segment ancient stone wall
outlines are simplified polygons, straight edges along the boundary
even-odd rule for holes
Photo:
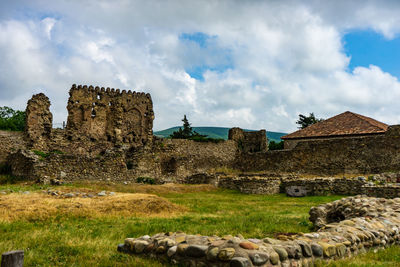
[[[303,173],[319,175],[328,175],[350,173],[356,174],[369,173],[379,173],[400,170],[400,125],[390,126],[385,135],[342,139],[305,141],[300,143],[292,150],[269,151],[261,153],[241,153],[237,158],[235,166],[242,171],[255,171],[293,173]]]
[[[144,236],[137,238],[127,238],[124,243],[118,246],[118,251],[147,257],[156,258],[161,261],[184,266],[240,266],[244,267],[259,266],[313,266],[315,262],[348,258],[372,249],[383,249],[394,244],[400,244],[400,199],[391,200],[358,196],[346,198],[311,208],[310,213],[310,219],[319,230],[313,233],[299,234],[279,239],[265,238],[261,239],[255,238],[246,239],[237,232],[237,236],[205,236],[176,232],[161,233],[151,236]]]
[[[25,148],[27,145],[25,141],[24,134],[23,132],[19,132],[5,131],[0,130],[0,165],[3,165],[7,163],[7,158],[11,153],[15,152],[19,149]]]
[[[268,150],[268,141],[266,135],[266,130],[254,131],[245,131],[240,128],[235,127],[230,129],[228,135],[228,139],[234,141],[238,144],[238,148],[244,153],[251,152],[263,152]]]
[[[73,85],[69,93],[68,108],[67,133],[69,140],[83,140],[88,139],[94,141],[110,141],[114,143],[126,143],[139,146],[147,144],[152,138],[152,130],[154,116],[151,95],[123,90],[89,86]]]
[[[358,179],[357,177],[351,178],[322,177],[316,178],[305,178],[301,179],[297,178],[288,178],[282,179],[281,188],[281,192],[286,192],[286,188],[289,187],[294,186],[302,188],[306,191],[306,195],[314,195],[318,196],[329,195],[356,195],[364,193],[363,186],[368,183],[364,180]]]
[[[33,95],[28,102],[26,109],[26,129],[25,129],[27,137],[31,146],[38,149],[42,149],[46,150],[49,142],[51,140],[52,126],[52,114],[50,111],[50,102],[47,96],[42,93]]]
[[[118,181],[122,182],[129,181],[134,181],[134,176],[129,173],[126,167],[125,158],[122,154],[116,153],[111,153],[96,157],[90,157],[83,155],[77,155],[53,153],[47,153],[42,156],[36,154],[29,150],[21,150],[9,156],[8,161],[12,167],[12,174],[15,176],[20,176],[33,181],[41,179],[45,177],[49,179],[61,179],[67,181],[92,180],[95,181]]]
[[[159,177],[166,181],[175,181],[182,182],[186,177],[201,173],[209,173],[219,168],[224,167],[232,168],[236,155],[236,142],[229,140],[220,143],[202,142],[196,142],[191,140],[179,139],[161,139],[154,141],[153,149],[135,155],[131,158],[134,160],[135,169],[138,176],[142,176]]]
[[[265,176],[261,174],[257,175],[250,175],[228,176],[219,176],[217,186],[220,188],[235,190],[237,190],[243,193],[252,194],[264,194],[268,195],[277,194],[280,192],[281,178],[277,177],[271,177]]]
[[[196,142],[191,140],[173,139],[164,139],[156,141],[148,150],[138,149],[140,150],[107,149],[96,155],[63,153],[63,151],[48,152],[44,158],[34,154],[35,160],[31,158],[32,153],[23,152],[19,152],[20,155],[10,158],[10,164],[16,166],[25,165],[19,162],[34,162],[34,164],[26,164],[24,171],[20,170],[15,172],[15,176],[23,176],[29,179],[34,180],[38,179],[43,176],[50,178],[60,178],[61,173],[65,174],[64,180],[91,180],[106,181],[135,182],[137,177],[149,177],[161,182],[182,182],[189,176],[198,174],[205,175],[222,166],[230,167],[234,161],[236,153],[236,144],[232,141],[226,141],[217,144],[211,143]]]
[[[381,176],[380,180],[369,180],[362,176],[349,178],[331,177],[327,177],[305,178],[281,176],[277,175],[273,176],[266,174],[251,174],[229,175],[217,174],[211,182],[220,188],[237,190],[243,193],[252,194],[264,194],[269,195],[281,193],[286,193],[291,196],[315,196],[338,195],[365,195],[373,197],[394,198],[400,197],[400,184],[395,182],[399,173],[390,173],[386,174],[376,175],[373,177]],[[295,193],[291,194],[288,191],[292,189],[298,189],[298,194]]]

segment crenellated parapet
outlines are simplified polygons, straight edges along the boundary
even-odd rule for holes
[[[68,108],[67,135],[70,140],[80,140],[88,139],[94,141],[102,140],[109,141],[116,143],[127,143],[142,146],[152,139],[152,130],[154,115],[151,94],[103,87],[82,85],[74,85],[70,88],[67,110]]]

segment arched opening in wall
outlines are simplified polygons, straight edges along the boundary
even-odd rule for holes
[[[96,94],[98,95],[96,96],[97,100],[101,100],[101,95],[100,94]]]
[[[161,170],[162,174],[175,174],[177,169],[177,162],[175,158],[173,157],[172,157],[164,159],[161,163]]]
[[[91,112],[91,117],[94,118],[96,117],[96,112],[94,108],[95,107],[92,107]]]

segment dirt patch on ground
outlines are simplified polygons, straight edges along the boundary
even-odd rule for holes
[[[13,193],[0,196],[0,221],[31,220],[42,220],[61,215],[76,216],[82,216],[92,218],[110,216],[114,216],[118,217],[123,216],[160,217],[171,217],[179,215],[187,210],[183,207],[172,203],[164,198],[153,195],[145,194],[117,193],[113,195],[102,196],[98,196],[90,198],[77,197],[69,198],[58,198],[43,192],[33,192],[28,194],[20,193]]]

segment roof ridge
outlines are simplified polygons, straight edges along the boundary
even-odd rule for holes
[[[359,114],[353,112],[349,112],[352,114],[356,116],[361,119],[362,119],[371,125],[378,128],[383,130],[387,130],[387,127],[388,125],[384,123],[378,121],[370,117]],[[382,127],[378,124],[382,124],[386,126],[386,127]]]
[[[369,117],[365,116],[349,111],[344,112],[322,121],[311,125],[305,128],[296,131],[287,135],[280,137],[283,139],[314,137],[330,136],[339,135],[364,134],[377,133],[382,133],[386,132],[389,126],[386,124],[378,121]]]

